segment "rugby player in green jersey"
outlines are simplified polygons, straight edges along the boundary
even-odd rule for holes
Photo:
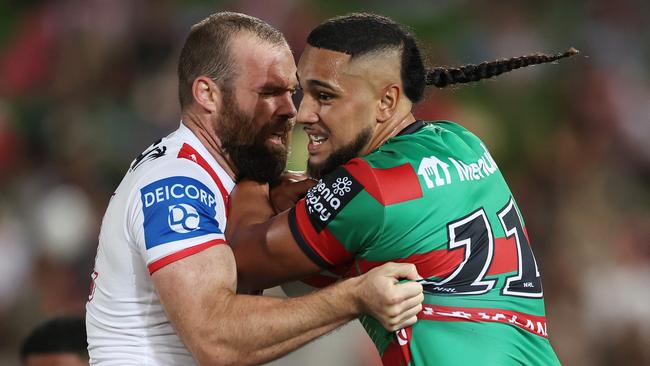
[[[360,320],[377,347],[385,365],[559,365],[548,338],[540,272],[530,245],[522,216],[498,167],[482,141],[460,125],[447,121],[419,122],[411,112],[414,103],[422,99],[425,85],[443,86],[488,78],[519,67],[554,61],[577,53],[573,49],[559,55],[534,55],[458,68],[425,69],[413,35],[391,19],[371,14],[354,14],[326,21],[311,32],[298,65],[298,76],[304,95],[296,118],[310,138],[308,172],[319,181],[293,208],[275,215],[266,185],[242,181],[233,193],[227,233],[235,254],[240,285],[254,290],[334,269],[353,277],[388,261],[416,264],[426,294],[419,320],[414,326],[390,334],[375,320],[366,316]]]

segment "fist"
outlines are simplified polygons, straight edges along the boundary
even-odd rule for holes
[[[284,211],[294,206],[298,200],[302,198],[307,192],[311,188],[318,182],[310,178],[302,172],[293,172],[289,171],[284,173],[283,173],[279,180],[274,183],[270,190],[270,197],[271,205],[276,213]]]
[[[373,269],[361,276],[362,282],[361,290],[359,291],[363,312],[372,316],[380,322],[387,331],[395,331],[414,324],[417,320],[417,315],[422,309],[422,302],[424,298],[422,284],[413,281],[421,278],[418,274],[416,268],[413,264],[397,263],[387,263]],[[399,282],[403,279],[412,281]]]

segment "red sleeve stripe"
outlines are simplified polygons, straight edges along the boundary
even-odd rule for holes
[[[182,158],[190,160],[196,163],[202,167],[212,178],[216,184],[220,192],[224,202],[226,212],[225,212],[228,217],[228,199],[229,195],[227,191],[223,185],[220,179],[214,170],[209,164],[190,144],[184,143],[178,154],[177,158]]]
[[[226,244],[225,240],[221,239],[215,239],[202,244],[197,245],[181,250],[177,252],[164,257],[155,261],[148,265],[149,272],[152,274],[156,271],[169,264],[192,255],[200,252],[210,247],[215,246],[221,244]]]
[[[419,274],[425,278],[435,277],[442,278],[447,276],[455,270],[464,259],[464,249],[449,250],[443,249],[424,253],[413,254],[405,258],[389,260],[392,262],[403,263],[412,263],[416,265]],[[496,275],[504,273],[513,272],[518,270],[518,258],[516,246],[513,238],[509,239],[505,238],[497,238],[495,242],[494,255],[490,266],[486,275]],[[358,269],[359,274],[364,273],[375,267],[380,266],[388,261],[370,261],[362,259],[358,259],[356,268],[351,268],[354,270]]]
[[[376,200],[385,206],[412,200],[419,198],[423,195],[419,179],[417,175],[410,164],[406,163],[395,167],[382,169],[371,167],[364,159],[356,158],[348,162],[344,167],[356,180],[360,182],[366,191]]]
[[[295,212],[295,226],[299,235],[309,247],[312,250],[323,260],[331,266],[345,263],[351,260],[353,256],[345,248],[333,234],[326,228],[319,233],[314,228],[308,216],[304,199],[301,199],[292,211]],[[290,215],[290,224],[292,220]]]
[[[322,269],[328,269],[331,265],[317,252],[312,247],[306,240],[301,231],[298,227],[297,222],[296,215],[296,211],[295,207],[290,209],[288,217],[288,222],[290,230],[295,240],[299,247],[305,254],[309,258]]]

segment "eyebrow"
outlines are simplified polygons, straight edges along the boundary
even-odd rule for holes
[[[265,84],[260,87],[259,90],[265,91],[286,90],[292,90],[298,87],[298,83],[292,85],[292,83],[280,85],[281,84],[276,84],[272,82]]]
[[[332,91],[337,91],[337,89],[329,83],[318,80],[312,79],[310,79],[306,82],[311,86],[319,86],[328,89]]]

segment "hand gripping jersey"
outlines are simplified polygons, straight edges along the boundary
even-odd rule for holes
[[[387,261],[413,263],[424,278],[425,300],[417,324],[394,334],[387,333],[377,321],[365,316],[360,320],[378,349],[386,365],[551,365],[560,364],[548,340],[540,273],[530,246],[522,217],[509,189],[497,166],[484,145],[477,137],[459,125],[445,121],[426,123],[418,121],[365,157],[353,159],[324,178],[290,211],[289,222],[293,235],[306,254],[324,268],[349,264],[351,274],[360,274]]]
[[[167,319],[152,283],[151,274],[169,264],[213,246],[225,243],[223,234],[226,223],[226,201],[234,183],[189,129],[181,124],[179,129],[150,147],[135,160],[112,197],[102,223],[90,296],[86,308],[86,319],[91,365],[192,365],[194,361]]]

